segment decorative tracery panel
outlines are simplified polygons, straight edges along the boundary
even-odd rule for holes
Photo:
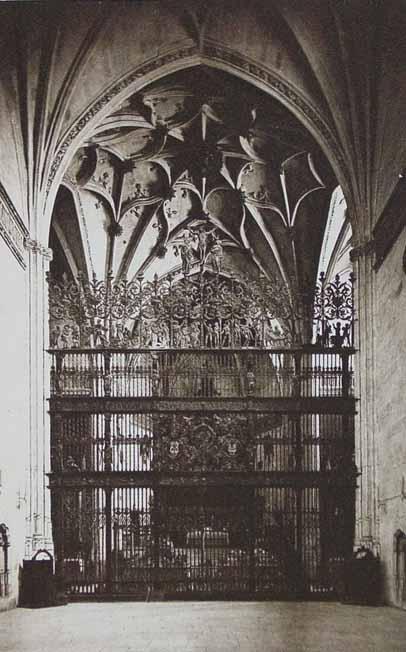
[[[231,272],[221,272],[216,263],[207,269],[203,264],[192,274],[187,266],[178,273],[147,281],[141,275],[131,282],[124,279],[114,280],[111,273],[104,282],[94,277],[90,282],[80,273],[76,281],[49,279],[50,343],[53,349],[92,348],[169,348],[173,349],[284,348],[288,346],[310,343],[303,341],[304,326],[309,327],[309,302],[313,307],[314,341],[321,346],[339,348],[353,345],[353,279],[336,278],[327,284],[323,273],[314,290],[314,296],[292,297],[285,285],[275,279],[238,277]],[[186,235],[178,249],[184,253]],[[313,327],[310,309],[310,332]]]
[[[169,417],[156,417],[153,422],[157,440],[154,453],[154,468],[167,471],[220,471],[247,470],[254,467],[254,444],[251,429],[251,420],[245,415],[238,415],[217,414],[209,416],[180,414]]]

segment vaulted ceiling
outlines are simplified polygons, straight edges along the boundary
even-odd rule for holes
[[[200,66],[168,76],[132,95],[98,125],[93,134],[76,153],[63,179],[63,188],[57,197],[52,224],[51,246],[61,253],[55,257],[54,267],[75,273],[80,269],[90,277],[94,272],[99,278],[111,270],[115,277],[160,274],[179,269],[181,262],[177,254],[184,230],[205,231],[208,240],[214,232],[222,244],[226,267],[233,271],[277,276],[293,290],[303,290],[314,283],[332,190],[337,184],[329,164],[316,142],[296,118],[282,105],[251,85],[223,72]],[[199,262],[197,252],[192,262],[197,266]]]
[[[406,142],[403,136],[406,117],[406,14],[403,0],[201,0],[142,0],[135,2],[0,2],[0,150],[0,188],[8,197],[34,237],[46,242],[55,197],[68,167],[79,148],[95,138],[95,131],[110,115],[113,122],[118,108],[126,99],[173,72],[199,65],[235,74],[280,100],[314,136],[331,164],[344,193],[358,238],[371,233],[406,163]],[[133,150],[124,151],[118,149],[110,155],[128,159]],[[210,133],[216,121],[207,117]],[[150,128],[140,125],[148,139]],[[141,112],[141,116],[148,122],[148,114]]]

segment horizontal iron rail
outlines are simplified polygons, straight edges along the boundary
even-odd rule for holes
[[[60,354],[65,355],[70,354],[123,353],[132,354],[151,353],[196,354],[219,353],[257,353],[288,354],[299,353],[308,354],[312,353],[317,354],[336,354],[353,355],[357,350],[353,347],[323,347],[311,344],[298,346],[271,348],[273,347],[215,347],[201,347],[197,348],[193,347],[141,347],[137,348],[117,347],[108,347],[82,348],[78,347],[70,348],[48,348],[47,352],[51,354]]]
[[[257,472],[222,472],[180,473],[172,472],[168,473],[152,471],[148,472],[82,472],[67,471],[48,474],[50,489],[116,488],[121,487],[148,487],[152,488],[168,486],[183,487],[224,486],[281,487],[317,487],[321,486],[354,487],[357,474],[349,472],[346,476],[342,472],[326,471],[307,472],[303,471]]]
[[[49,399],[49,410],[50,414],[59,413],[142,413],[217,412],[269,413],[334,414],[355,414],[357,399],[350,397],[346,398],[340,397],[267,398],[218,398],[208,399],[190,398],[186,399],[178,398],[171,399],[151,397],[138,397],[132,398],[108,397],[57,396]]]

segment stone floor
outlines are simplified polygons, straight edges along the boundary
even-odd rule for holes
[[[330,603],[224,602],[186,603],[174,602],[162,603],[84,603],[45,609],[18,609],[0,614],[0,652],[221,652],[305,652],[406,652],[406,613],[397,609],[350,606]]]

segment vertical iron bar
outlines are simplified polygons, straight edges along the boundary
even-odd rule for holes
[[[57,597],[60,598],[64,598],[66,591],[66,586],[64,570],[64,550],[65,528],[63,504],[63,499],[65,491],[64,487],[62,486],[57,489],[51,489],[51,512],[53,536],[55,549],[55,578]]]
[[[105,489],[105,526],[106,530],[105,535],[105,544],[106,548],[105,552],[106,570],[106,592],[110,597],[112,594],[112,490],[110,487]]]
[[[112,384],[111,365],[111,352],[107,350],[104,354],[104,367],[103,388],[105,397],[110,397],[111,395]]]
[[[303,508],[303,491],[301,487],[297,485],[296,490],[296,499],[295,503],[296,517],[296,553],[297,563],[296,592],[296,597],[301,598],[303,595],[304,590],[303,581],[304,576],[303,567],[303,560],[304,556],[303,545],[303,516],[302,512]]]
[[[111,596],[112,590],[112,488],[105,488],[105,528],[106,526],[105,538],[106,585],[106,593]],[[111,414],[104,414],[104,471],[109,473],[112,469],[112,458],[111,435]]]
[[[254,596],[256,589],[256,584],[255,580],[256,572],[255,548],[256,538],[256,502],[257,488],[250,489],[250,494],[251,494],[247,503],[249,507],[248,521],[249,529],[249,563],[248,586],[249,592]]]
[[[351,383],[349,367],[349,354],[346,350],[341,352],[342,370],[342,397],[346,398],[349,396]]]
[[[63,386],[62,377],[62,373],[64,357],[64,353],[58,351],[55,355],[56,360],[55,379],[55,393],[57,396],[61,394]]]
[[[159,591],[161,587],[160,566],[160,533],[161,525],[160,521],[161,503],[160,488],[158,484],[156,483],[153,488],[153,504],[151,518],[152,516],[152,531],[153,549],[152,586],[154,591]]]

